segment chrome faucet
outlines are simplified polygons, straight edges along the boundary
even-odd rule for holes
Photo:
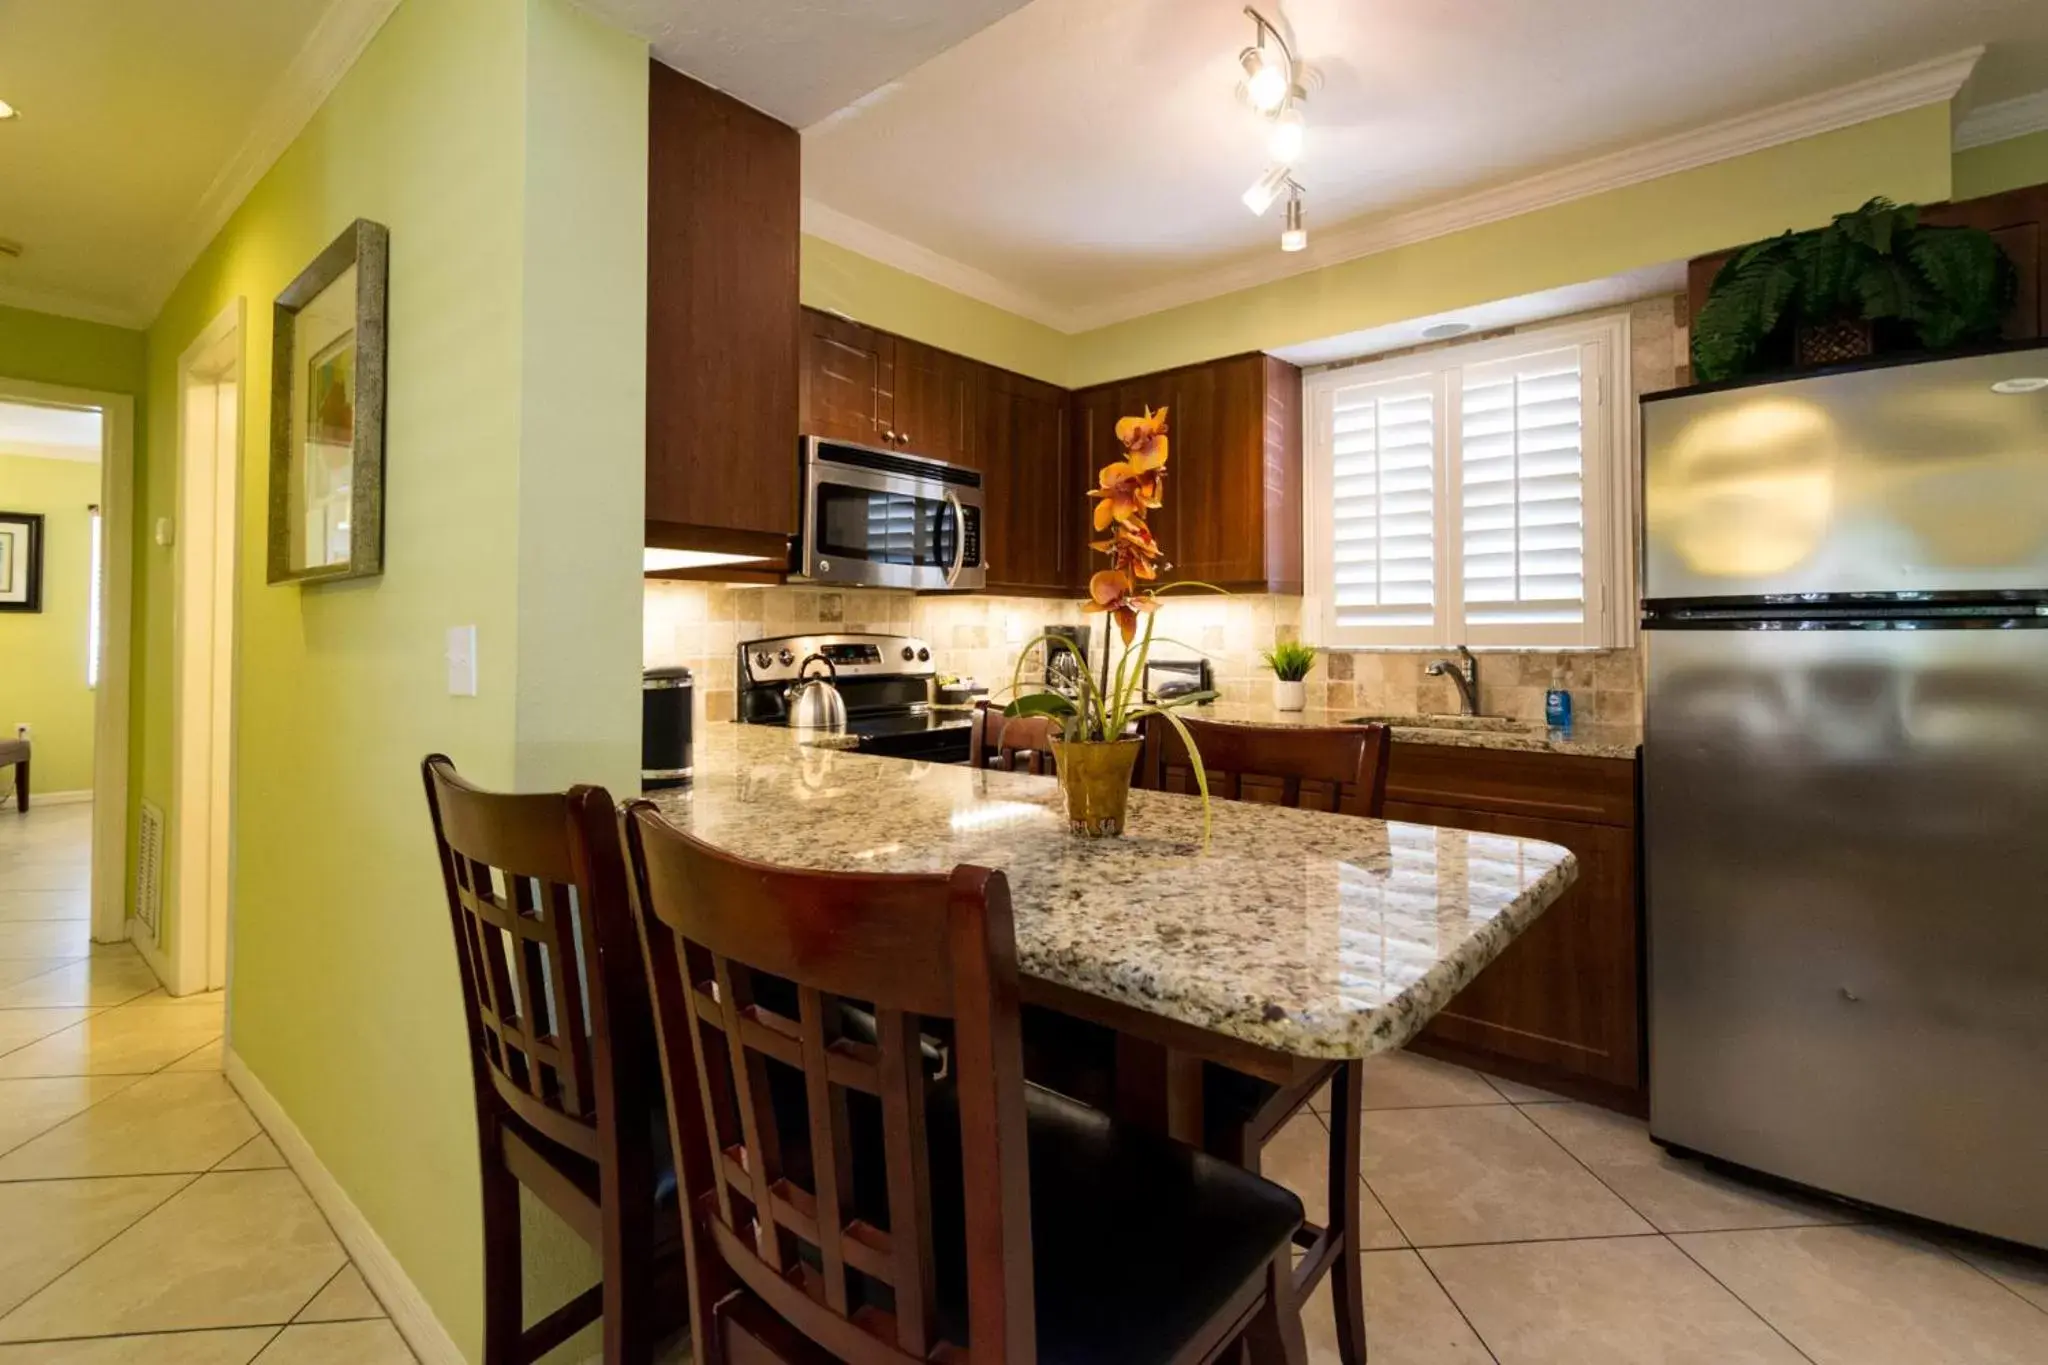
[[[1462,715],[1475,716],[1479,713],[1477,686],[1478,682],[1476,658],[1466,646],[1457,647],[1458,661],[1440,660],[1430,663],[1425,670],[1427,677],[1449,677],[1459,691]]]

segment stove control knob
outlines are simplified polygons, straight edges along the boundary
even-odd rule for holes
[[[921,662],[928,662],[931,658],[929,648],[920,648],[917,652],[917,659]]]
[[[831,562],[827,559],[820,558],[817,562],[816,567],[819,573],[829,573],[832,567]]]
[[[793,665],[796,657],[790,649],[784,647],[777,656],[780,663],[785,667]]]
[[[757,668],[765,669],[769,667],[772,662],[772,656],[764,651],[754,654],[754,662]]]
[[[906,662],[912,661],[917,657],[915,649],[907,645],[901,649],[901,657]]]

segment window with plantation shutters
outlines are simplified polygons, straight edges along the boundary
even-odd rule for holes
[[[1632,410],[1611,396],[1626,393],[1627,320],[1615,317],[1323,372],[1305,378],[1308,474],[1307,541],[1310,614],[1331,646],[1600,647],[1628,643],[1632,619]]]
[[[1429,626],[1436,614],[1436,447],[1438,395],[1437,385],[1396,382],[1336,389],[1332,409],[1330,506],[1333,531],[1331,591],[1337,623],[1356,628]]]

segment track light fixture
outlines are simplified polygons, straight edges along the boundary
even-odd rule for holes
[[[1242,196],[1245,206],[1256,215],[1263,216],[1291,182],[1288,168],[1283,165],[1269,167],[1262,175]]]
[[[1302,187],[1289,181],[1290,190],[1280,244],[1283,252],[1298,252],[1306,249],[1308,237],[1304,224],[1302,196]]]
[[[1303,189],[1290,172],[1304,151],[1306,121],[1303,107],[1307,97],[1305,84],[1313,73],[1296,59],[1280,29],[1249,5],[1243,11],[1255,24],[1254,44],[1239,54],[1246,78],[1240,92],[1248,103],[1269,121],[1268,147],[1273,162],[1242,197],[1247,209],[1262,217],[1285,192],[1288,200],[1281,246],[1287,252],[1305,250],[1307,239],[1301,203]]]

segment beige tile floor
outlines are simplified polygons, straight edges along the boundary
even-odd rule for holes
[[[411,1355],[298,1180],[221,1074],[222,1003],[219,996],[169,999],[133,947],[88,942],[89,805],[0,810],[0,1365],[413,1365]]]
[[[2048,1258],[2019,1258],[1878,1225],[1846,1208],[1789,1197],[1665,1156],[1635,1121],[1415,1056],[1397,1053],[1367,1068],[1364,1277],[1374,1365],[2048,1365]],[[220,1002],[168,1000],[132,949],[96,950],[84,941],[86,806],[0,813],[0,926],[40,926],[0,945],[0,1365],[400,1365],[413,1359],[300,1185],[220,1074]],[[1268,1151],[1267,1174],[1298,1190],[1313,1219],[1324,1216],[1327,1114],[1301,1115]],[[1309,1305],[1307,1326],[1314,1365],[1337,1361],[1326,1286]],[[8,956],[30,944],[54,947],[46,956]]]

